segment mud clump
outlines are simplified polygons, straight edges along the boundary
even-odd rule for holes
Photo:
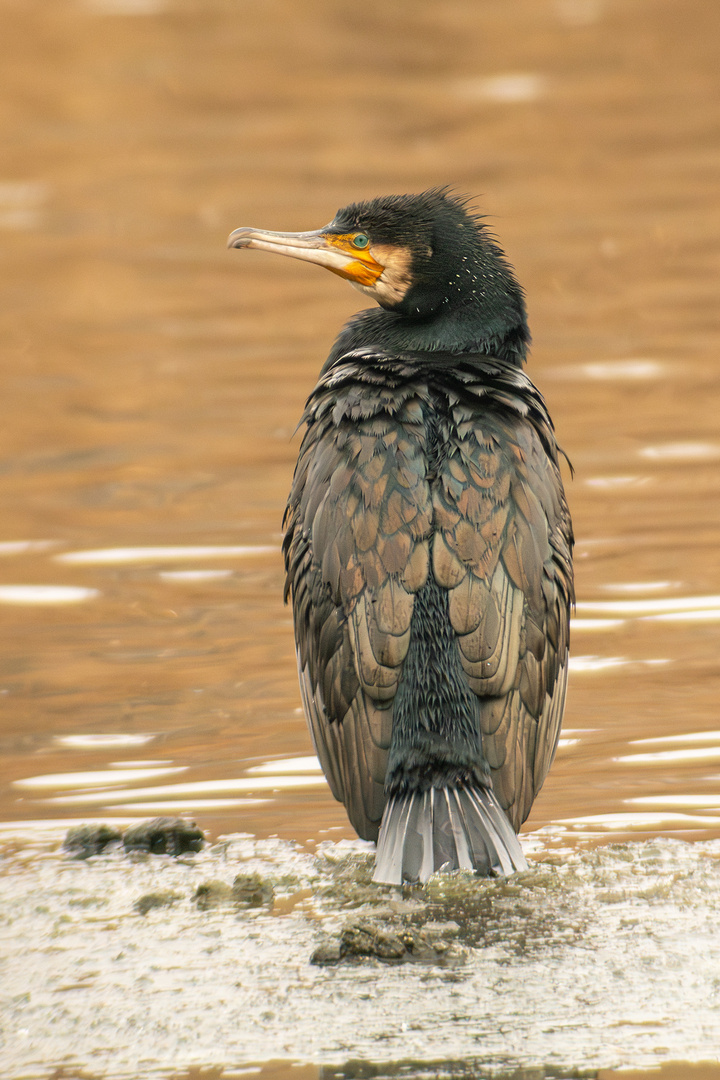
[[[253,873],[249,874],[238,874],[234,880],[232,888],[232,897],[235,903],[244,907],[259,907],[267,905],[272,905],[274,897],[274,890],[272,885],[258,874]]]
[[[194,822],[179,818],[158,818],[142,823],[127,830],[123,838],[123,844],[126,852],[142,852],[152,854],[167,854],[175,857],[183,854],[200,852],[205,842],[204,835]]]
[[[204,911],[232,905],[232,887],[224,881],[214,879],[200,884],[192,896],[192,900],[200,911]]]
[[[364,920],[344,927],[337,939],[329,939],[319,945],[311,956],[311,963],[322,966],[333,964],[345,960],[350,961],[371,958],[390,964],[405,963],[421,963],[445,966],[456,966],[465,962],[467,955],[454,939],[458,931],[457,925],[451,922],[444,926],[438,924],[418,928],[369,920]]]
[[[238,909],[268,907],[272,906],[274,899],[274,890],[272,884],[256,873],[244,873],[236,876],[232,885],[216,879],[199,884],[192,898],[200,911],[229,906]]]
[[[86,859],[101,854],[111,845],[118,844],[122,841],[122,832],[105,824],[97,825],[88,824],[74,827],[67,832],[63,842],[63,848],[76,859]]]
[[[165,891],[145,894],[136,901],[133,906],[136,911],[141,915],[147,915],[149,911],[159,908],[164,908],[172,906],[183,898],[182,894],[175,892]]]

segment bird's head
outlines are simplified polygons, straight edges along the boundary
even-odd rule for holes
[[[442,187],[416,195],[387,196],[349,205],[339,211],[331,223],[317,231],[305,233],[280,233],[248,228],[237,229],[229,236],[228,247],[266,250],[318,264],[349,280],[353,285],[376,300],[383,308],[411,318],[431,318],[442,310],[455,307],[476,308],[479,316],[492,319],[509,306],[523,324],[525,315],[522,291],[498,246],[493,242],[481,220],[469,210],[464,200]]]

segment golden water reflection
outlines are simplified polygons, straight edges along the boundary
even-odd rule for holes
[[[317,774],[279,768],[312,752],[299,704],[290,616],[281,599],[280,521],[298,444],[293,435],[304,401],[338,327],[362,302],[328,274],[226,252],[225,235],[243,220],[282,230],[315,228],[351,199],[449,182],[479,196],[527,291],[535,343],[529,371],[545,393],[576,477],[568,485],[577,534],[578,600],[566,735],[528,828],[561,828],[571,844],[602,818],[606,837],[659,833],[692,838],[720,836],[713,814],[631,813],[630,805],[712,810],[720,784],[714,738],[720,694],[720,473],[717,289],[718,11],[700,0],[683,4],[548,3],[352,6],[321,0],[254,5],[186,0],[42,0],[6,6],[0,52],[4,154],[0,182],[3,396],[0,561],[0,745],[5,783],[0,790],[0,822],[76,817],[80,808],[110,819],[163,811],[191,813],[210,834],[239,831],[307,840],[353,833]],[[697,744],[638,749],[637,741],[691,736]],[[156,772],[183,769],[183,783]]]

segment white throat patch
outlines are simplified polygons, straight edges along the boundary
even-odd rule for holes
[[[354,287],[382,304],[395,305],[405,297],[412,283],[412,279],[410,271],[412,256],[408,248],[377,244],[373,244],[370,253],[384,268],[382,273],[373,286],[366,286],[353,282]]]

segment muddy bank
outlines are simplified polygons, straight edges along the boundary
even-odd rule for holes
[[[370,885],[373,852],[365,844],[325,844],[314,856],[287,842],[232,836],[201,851],[176,857],[124,851],[119,844],[85,860],[63,853],[58,835],[34,840],[8,838],[3,846],[0,880],[0,939],[2,956],[3,1074],[5,1079],[71,1077],[73,1068],[104,1079],[181,1075],[194,1068],[231,1070],[279,1060],[337,1068],[354,1059],[388,1069],[399,1061],[430,1069],[464,1062],[502,1076],[586,1075],[620,1065],[644,1067],[674,1060],[716,1060],[720,1009],[716,988],[720,959],[720,844],[658,840],[571,851],[551,848],[535,836],[531,869],[507,881],[479,881],[462,874],[434,878],[426,887],[398,890]]]

